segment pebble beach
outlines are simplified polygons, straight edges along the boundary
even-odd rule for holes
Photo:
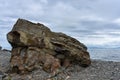
[[[92,59],[92,64],[88,67],[87,68],[83,68],[78,65],[72,65],[66,69],[65,70],[63,69],[59,74],[55,76],[51,76],[51,74],[47,73],[40,68],[29,73],[24,75],[13,73],[8,73],[9,67],[10,67],[9,62],[11,55],[12,54],[8,51],[2,50],[0,50],[0,80],[120,80],[120,62],[109,61],[93,60]]]

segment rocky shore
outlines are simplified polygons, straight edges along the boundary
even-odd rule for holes
[[[92,60],[92,62],[90,66],[86,68],[81,67],[75,64],[76,65],[72,65],[66,69],[62,68],[60,69],[61,71],[60,73],[54,76],[51,75],[53,74],[48,74],[48,73],[42,70],[42,68],[40,68],[31,72],[28,72],[30,73],[24,75],[24,74],[11,73],[8,71],[10,66],[9,63],[11,55],[12,54],[8,51],[6,51],[0,50],[0,80],[120,80],[120,62],[104,61],[96,60]]]
[[[11,51],[4,49],[0,48],[0,80],[120,80],[120,62],[105,61],[95,60],[91,60],[89,53],[87,50],[87,46],[80,42],[74,38],[63,33],[54,32],[48,28],[48,27],[41,23],[34,23],[24,19],[18,19],[13,28],[9,33],[8,31],[7,38],[8,42],[10,43],[12,47]]]

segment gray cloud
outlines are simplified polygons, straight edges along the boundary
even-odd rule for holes
[[[3,37],[4,36],[6,36],[7,32],[9,32],[17,19],[20,18],[22,18],[30,20],[34,22],[41,22],[48,26],[54,31],[64,32],[65,33],[78,39],[86,44],[86,45],[91,46],[95,45],[98,46],[105,45],[110,43],[114,44],[114,42],[120,43],[120,35],[119,30],[120,32],[120,11],[119,13],[120,7],[119,5],[120,1],[118,0],[94,0],[51,0],[53,1],[47,0],[4,0],[0,0],[0,11],[1,9],[0,16],[0,37],[2,34],[2,36],[2,40],[0,38],[0,42],[1,44],[3,39],[4,41],[5,39],[5,37]],[[7,46],[7,41],[5,43]]]
[[[104,30],[102,31],[106,30],[107,31],[112,30],[116,30],[120,29],[120,26],[118,24],[112,23],[108,22],[110,23],[106,22],[103,22],[93,21],[81,21],[82,26],[86,27],[86,29],[91,30],[97,31],[98,30],[99,31]]]

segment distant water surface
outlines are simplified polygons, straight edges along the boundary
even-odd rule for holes
[[[88,49],[88,50],[92,59],[98,59],[108,61],[113,61],[120,62],[120,49],[101,49],[92,48]]]

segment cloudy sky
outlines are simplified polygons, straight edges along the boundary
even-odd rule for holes
[[[5,48],[9,48],[10,46],[7,42],[6,38],[6,34],[11,30],[14,24],[18,18],[23,18],[37,23],[38,22],[43,23],[49,27],[53,31],[59,32],[63,32],[77,39],[85,44],[89,47],[109,47],[111,48],[116,47],[120,47],[120,0],[0,0],[0,45],[4,47]]]

